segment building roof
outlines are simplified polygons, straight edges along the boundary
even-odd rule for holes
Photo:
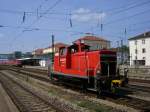
[[[42,52],[44,50],[41,48],[37,49],[36,48],[35,52]]]
[[[69,45],[62,43],[57,43],[53,45],[55,46],[53,47],[58,47],[56,48],[63,47],[67,47]]]
[[[39,49],[37,49],[33,52],[35,52],[35,54],[39,55],[43,53],[43,49],[41,48]]]
[[[109,42],[109,41],[101,37],[93,36],[86,36],[82,37],[74,41],[75,42],[79,41],[84,40],[97,41],[105,41]]]
[[[68,44],[64,44],[64,43],[59,42],[55,44],[54,43],[54,47],[59,48],[60,47],[64,47],[68,46]],[[53,46],[50,46],[44,49],[50,48]]]
[[[150,38],[150,31],[143,33],[134,37],[127,39],[129,40],[133,40],[145,38]]]

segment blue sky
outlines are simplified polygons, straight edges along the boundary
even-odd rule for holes
[[[117,41],[124,40],[124,43],[127,43],[127,38],[131,37],[149,30],[150,28],[150,0],[0,0],[0,53],[9,53],[18,50],[20,50],[24,52],[28,51],[32,51],[37,48],[45,48],[51,44],[51,35],[54,34],[55,36],[55,41],[58,42],[70,43],[76,39],[81,37],[85,35],[85,33],[91,33],[109,40],[112,42],[112,46],[117,46]],[[70,19],[72,23],[72,28],[70,25]],[[103,24],[103,28],[101,30],[101,24]],[[24,22],[23,21],[23,16],[25,17]],[[126,28],[126,34],[124,33]],[[25,16],[23,15],[25,11]]]

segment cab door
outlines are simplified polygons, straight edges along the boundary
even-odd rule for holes
[[[59,52],[59,64],[61,72],[63,72],[66,68],[66,56],[67,48],[63,47],[65,48],[61,48]]]
[[[108,62],[101,62],[101,75],[104,76],[108,76],[109,78],[110,72],[110,67]]]
[[[116,75],[116,57],[109,55],[105,55],[107,56],[101,56],[101,75],[105,76],[109,76],[107,77],[112,76]]]

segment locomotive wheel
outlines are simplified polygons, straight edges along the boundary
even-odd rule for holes
[[[54,74],[50,73],[50,80],[54,81],[52,80],[54,80],[53,75]]]
[[[87,85],[85,84],[87,84],[84,80],[81,86],[82,92],[82,93],[86,93],[87,91]]]
[[[101,81],[97,81],[97,98],[101,98],[104,99],[104,91],[103,93],[102,85]]]
[[[101,95],[102,97],[102,92],[99,88],[99,90],[97,90],[97,97],[98,99]]]
[[[104,98],[104,95],[102,89],[98,88],[97,91],[97,98]]]
[[[116,85],[115,87],[112,83],[111,88],[111,92],[114,93],[116,92]]]

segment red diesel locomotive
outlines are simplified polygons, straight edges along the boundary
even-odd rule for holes
[[[112,91],[112,87],[117,86],[115,85],[119,86],[123,83],[121,81],[116,74],[116,63],[117,65],[116,58],[116,52],[109,50],[101,50],[91,51],[89,50],[89,46],[80,42],[78,43],[74,43],[73,45],[66,47],[61,47],[59,48],[59,52],[55,54],[54,59],[53,67],[51,67],[50,74],[50,76],[51,80],[56,79],[65,81],[69,82],[78,82],[83,88],[84,89],[91,89],[97,91],[97,92],[100,96],[104,91],[108,91],[110,92]]]

